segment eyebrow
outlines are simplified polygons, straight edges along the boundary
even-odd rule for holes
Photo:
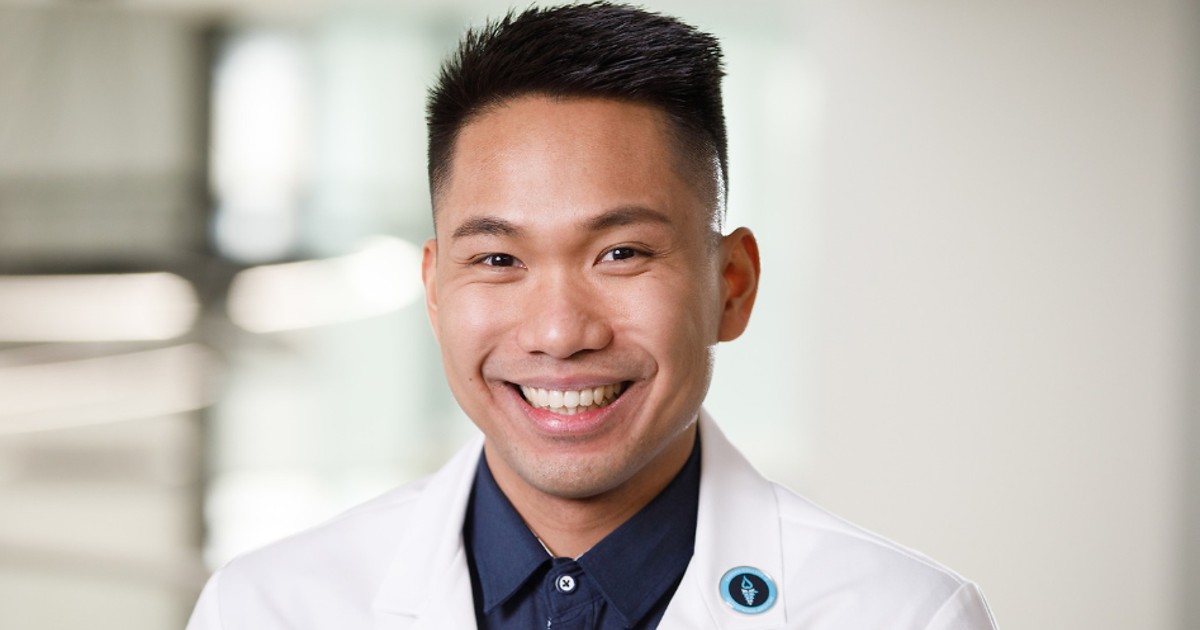
[[[601,231],[630,224],[651,222],[669,225],[673,222],[666,214],[645,206],[630,205],[621,206],[605,212],[587,221],[585,226],[592,231]]]
[[[673,222],[666,214],[648,207],[635,205],[628,205],[614,208],[586,221],[584,225],[586,229],[596,232],[632,224],[649,222],[669,225]],[[471,216],[455,229],[451,236],[452,240],[475,236],[499,236],[518,238],[524,236],[524,230],[515,224],[498,216]]]
[[[518,237],[523,234],[523,230],[511,222],[492,216],[476,216],[469,218],[456,228],[451,236],[452,240],[473,236],[483,235],[513,237]]]

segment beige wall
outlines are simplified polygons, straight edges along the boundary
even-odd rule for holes
[[[945,561],[981,583],[1005,628],[1183,629],[1183,566],[1184,462],[1198,453],[1186,440],[1188,347],[1196,326],[1185,317],[1194,274],[1187,244],[1194,231],[1194,199],[1187,198],[1195,164],[1186,160],[1197,103],[1183,87],[1193,57],[1181,24],[1195,15],[1182,2],[827,2],[819,6],[818,37],[828,93],[821,259],[819,393],[813,495],[838,512]]]

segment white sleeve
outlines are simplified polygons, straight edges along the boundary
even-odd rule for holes
[[[221,630],[222,626],[221,620],[219,596],[219,584],[221,573],[219,571],[209,579],[198,600],[185,630]]]
[[[927,625],[925,630],[997,630],[997,625],[986,602],[977,586],[966,581],[942,606]]]

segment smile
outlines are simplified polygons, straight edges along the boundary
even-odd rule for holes
[[[518,386],[526,401],[533,407],[547,410],[560,415],[573,415],[577,413],[598,409],[609,405],[619,397],[624,388],[624,382],[577,390],[549,390],[522,385]]]

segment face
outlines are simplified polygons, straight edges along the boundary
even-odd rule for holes
[[[743,229],[721,239],[710,231],[711,198],[679,168],[664,116],[656,108],[608,100],[523,97],[484,114],[461,129],[447,181],[436,199],[436,239],[426,244],[423,270],[430,318],[440,345],[448,380],[456,399],[485,435],[488,461],[501,486],[516,484],[533,491],[561,498],[587,498],[672,477],[690,452],[698,412],[709,385],[714,344],[741,334],[752,306],[758,267],[753,236]]]

